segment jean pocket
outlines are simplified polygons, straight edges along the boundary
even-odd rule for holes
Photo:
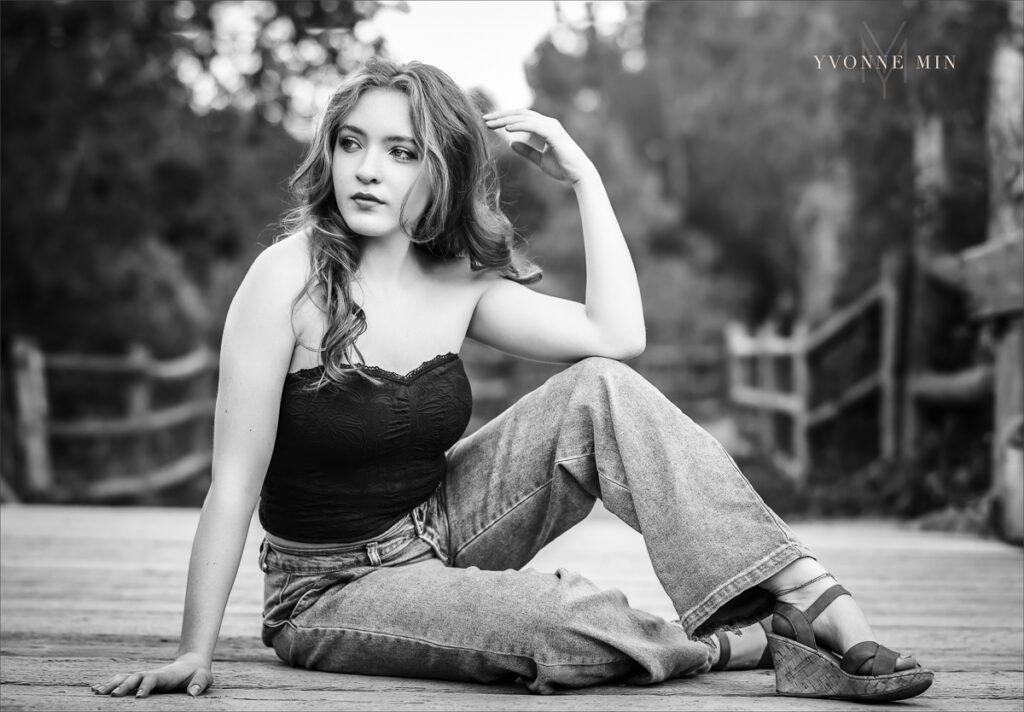
[[[265,597],[263,625],[270,628],[277,628],[301,613],[313,603],[322,592],[335,586],[343,586],[358,577],[358,570],[348,572],[311,575],[299,575],[280,572],[270,572],[265,581]]]

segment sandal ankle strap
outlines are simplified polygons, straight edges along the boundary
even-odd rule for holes
[[[842,585],[836,584],[828,589],[809,606],[803,614],[808,623],[812,623],[835,599],[843,595],[851,595]]]
[[[801,611],[791,604],[781,601],[777,602],[772,621],[772,627],[774,632],[796,641],[808,647],[817,648],[817,642],[811,624],[837,597],[850,594],[843,586],[836,584],[829,588],[810,605],[805,611]]]

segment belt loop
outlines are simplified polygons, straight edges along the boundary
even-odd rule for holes
[[[412,520],[414,524],[415,530],[418,536],[422,536],[424,534],[425,526],[424,528],[426,501],[412,510]]]
[[[381,560],[378,549],[378,541],[374,541],[366,544],[366,549],[371,565],[376,566],[381,566]]]
[[[258,556],[258,564],[260,569],[265,573],[269,572],[269,568],[266,562],[267,558],[268,546],[266,539],[260,541]]]

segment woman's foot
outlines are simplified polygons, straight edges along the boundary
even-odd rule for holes
[[[805,558],[796,561],[764,584],[777,598],[769,640],[776,680],[776,691],[781,695],[840,699],[861,702],[884,702],[905,699],[921,694],[932,685],[934,673],[921,667],[912,657],[901,655],[877,643],[863,612],[845,589],[813,559]]]
[[[851,595],[839,595],[829,602],[811,621],[811,628],[818,645],[839,655],[860,643],[877,640],[864,614]],[[801,612],[807,612],[824,593],[838,583],[815,559],[804,558],[798,560],[762,585],[773,592],[781,603],[789,604]],[[896,663],[895,671],[912,669],[919,664],[911,655],[900,655]]]
[[[712,648],[711,661],[711,669],[716,671],[723,670],[735,670],[766,669],[771,667],[771,659],[768,649],[767,633],[770,625],[770,618],[766,618],[761,621],[734,631],[721,631],[703,641]]]

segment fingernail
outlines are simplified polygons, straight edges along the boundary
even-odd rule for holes
[[[193,696],[197,696],[200,692],[200,687],[197,685],[195,685],[189,688],[189,694]]]

